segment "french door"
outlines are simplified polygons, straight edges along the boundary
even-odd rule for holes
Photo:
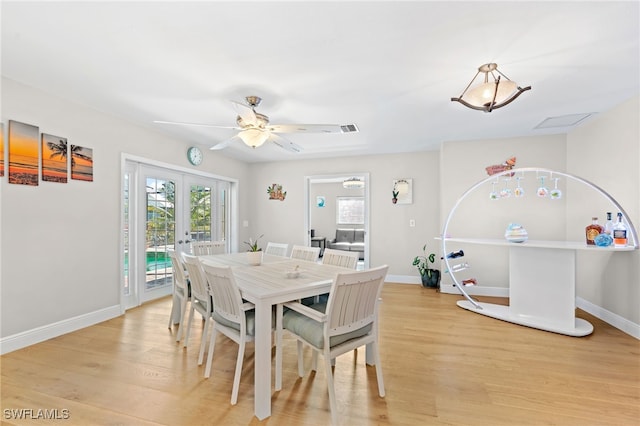
[[[122,290],[124,310],[172,293],[173,272],[168,250],[190,252],[190,242],[196,241],[223,240],[227,242],[229,238],[229,182],[212,178],[189,174],[165,168],[131,162],[126,162],[123,180],[123,221]]]

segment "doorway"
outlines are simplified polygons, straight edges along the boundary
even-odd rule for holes
[[[364,249],[358,264],[358,269],[368,269],[370,262],[370,235],[369,231],[370,197],[369,173],[358,172],[327,175],[305,176],[305,239],[307,245],[311,245],[329,248],[336,235],[337,229],[353,229],[357,239],[364,235]],[[352,183],[344,184],[347,180]]]
[[[167,251],[191,252],[191,241],[225,241],[229,252],[231,245],[231,191],[233,182],[211,176],[191,173],[169,167],[163,167],[131,161],[127,161],[124,166],[123,181],[123,224],[121,266],[122,311],[149,301],[172,294],[173,287],[173,269]]]

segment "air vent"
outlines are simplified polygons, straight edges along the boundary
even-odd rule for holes
[[[537,129],[554,128],[563,127],[569,127],[574,126],[580,122],[584,120],[594,113],[582,113],[580,114],[573,114],[561,116],[547,118],[533,128]]]
[[[343,134],[344,133],[357,132],[359,131],[356,125],[354,124],[349,124],[345,125],[340,125]]]

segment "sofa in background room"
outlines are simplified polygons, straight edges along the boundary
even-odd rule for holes
[[[327,242],[327,248],[347,251],[358,252],[360,261],[364,259],[364,229],[341,229],[337,229],[335,238]]]

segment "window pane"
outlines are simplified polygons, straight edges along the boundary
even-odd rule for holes
[[[337,197],[337,224],[364,224],[364,197]]]

